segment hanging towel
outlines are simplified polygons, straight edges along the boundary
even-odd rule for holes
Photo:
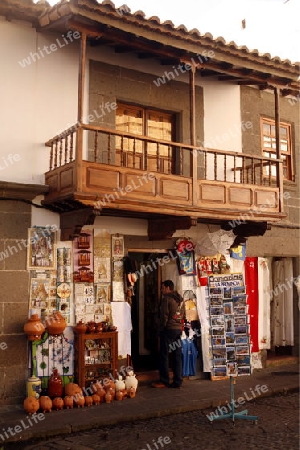
[[[113,325],[117,327],[118,335],[118,356],[126,357],[127,355],[131,355],[131,332],[132,328],[131,313],[131,309],[130,305],[126,302],[111,302],[112,312],[112,317]]]

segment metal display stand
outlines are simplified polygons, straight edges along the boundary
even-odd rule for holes
[[[248,410],[244,410],[240,412],[236,413],[235,412],[235,407],[234,390],[234,386],[236,383],[236,377],[232,376],[230,376],[230,396],[231,411],[228,413],[219,415],[212,418],[210,418],[211,424],[214,420],[231,419],[232,419],[233,425],[235,425],[235,419],[252,420],[256,424],[257,424],[258,416],[248,416]]]

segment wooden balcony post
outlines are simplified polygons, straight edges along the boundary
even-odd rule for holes
[[[275,103],[275,124],[276,146],[276,158],[281,160],[280,134],[280,122],[279,99],[279,89],[274,87]],[[277,162],[276,180],[276,184],[279,189],[279,196],[278,200],[279,204],[279,212],[283,212],[283,198],[282,200],[283,192],[283,167],[282,162]]]
[[[192,146],[196,146],[196,110],[195,87],[195,79],[196,69],[195,65],[192,65],[189,73],[190,85],[190,143]],[[191,153],[191,158],[190,158],[192,170],[192,201],[193,205],[197,205],[198,199],[198,192],[197,169],[197,152],[194,148]]]
[[[82,31],[81,36],[80,51],[79,62],[78,85],[78,114],[77,119],[79,124],[82,124],[83,116],[84,93],[85,76],[86,54],[86,42],[87,36],[86,32]]]

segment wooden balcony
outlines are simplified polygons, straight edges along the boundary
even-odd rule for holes
[[[88,205],[104,214],[137,217],[173,216],[215,220],[231,220],[238,217],[247,220],[270,222],[280,220],[283,216],[281,203],[282,187],[276,184],[278,170],[282,170],[280,160],[260,157],[255,155],[195,147],[190,145],[175,142],[163,141],[110,129],[83,124],[74,126],[48,141],[46,145],[51,147],[49,171],[45,175],[49,190],[44,203],[61,212],[78,208],[78,205]]]

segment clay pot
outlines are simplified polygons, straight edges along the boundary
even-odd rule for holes
[[[117,391],[121,391],[125,389],[126,388],[125,383],[122,378],[122,376],[119,376],[119,379],[115,382],[116,390]]]
[[[110,391],[108,390],[105,396],[105,402],[107,403],[111,403],[112,399],[112,396]]]
[[[96,323],[91,321],[92,322],[88,322],[87,327],[87,333],[96,333],[96,328],[97,330]]]
[[[83,320],[79,321],[76,325],[76,326],[73,327],[74,332],[77,334],[85,334],[87,330],[88,327],[81,321]]]
[[[96,326],[96,332],[98,333],[102,333],[103,329],[103,325],[100,321],[100,323],[97,323]]]
[[[29,415],[36,413],[36,411],[40,408],[40,404],[38,399],[34,397],[28,397],[24,400],[23,405],[24,409]]]
[[[133,371],[129,371],[127,377],[126,375],[125,384],[127,391],[132,387],[136,390],[138,385],[138,380],[136,378],[135,373],[134,375]]]
[[[93,402],[93,397],[91,396],[87,396],[83,398],[85,399],[85,406],[89,407],[92,406]]]
[[[75,398],[74,396],[74,405],[78,407],[76,408],[83,408],[85,404],[85,399],[83,395],[81,394],[77,394]]]
[[[24,331],[27,336],[28,340],[31,341],[39,340],[44,332],[45,328],[38,315],[39,314],[33,314],[27,321],[24,325]]]
[[[54,410],[62,410],[64,407],[64,400],[60,397],[55,397],[52,402],[52,406]]]
[[[51,397],[62,397],[63,393],[63,382],[61,377],[58,373],[58,370],[54,367],[52,373],[49,378],[48,383],[48,395]]]
[[[64,397],[64,404],[67,410],[68,409],[73,409],[74,401],[73,397],[68,395]]]
[[[75,397],[77,393],[78,394],[82,394],[82,390],[79,386],[78,384],[74,383],[69,383],[65,385],[65,392],[66,396],[70,396]]]
[[[99,395],[97,394],[93,394],[92,396],[93,404],[98,405],[100,404],[100,400],[101,400]]]
[[[120,390],[119,389],[116,393],[116,397],[115,397],[117,401],[121,401],[123,398],[123,392]]]
[[[48,396],[41,396],[39,400],[40,405],[40,409],[45,413],[47,412],[51,412],[52,408],[52,401],[50,397]]]
[[[106,390],[105,390],[102,385],[98,384],[94,384],[93,386],[93,390],[97,389],[96,390],[95,392],[100,398],[100,403],[106,402],[105,401]]]
[[[128,390],[128,394],[129,398],[134,398],[136,395],[136,389],[132,387]]]
[[[62,334],[65,329],[67,325],[65,320],[64,318],[59,311],[57,311],[51,315],[46,321],[46,328],[50,335],[57,335]]]

